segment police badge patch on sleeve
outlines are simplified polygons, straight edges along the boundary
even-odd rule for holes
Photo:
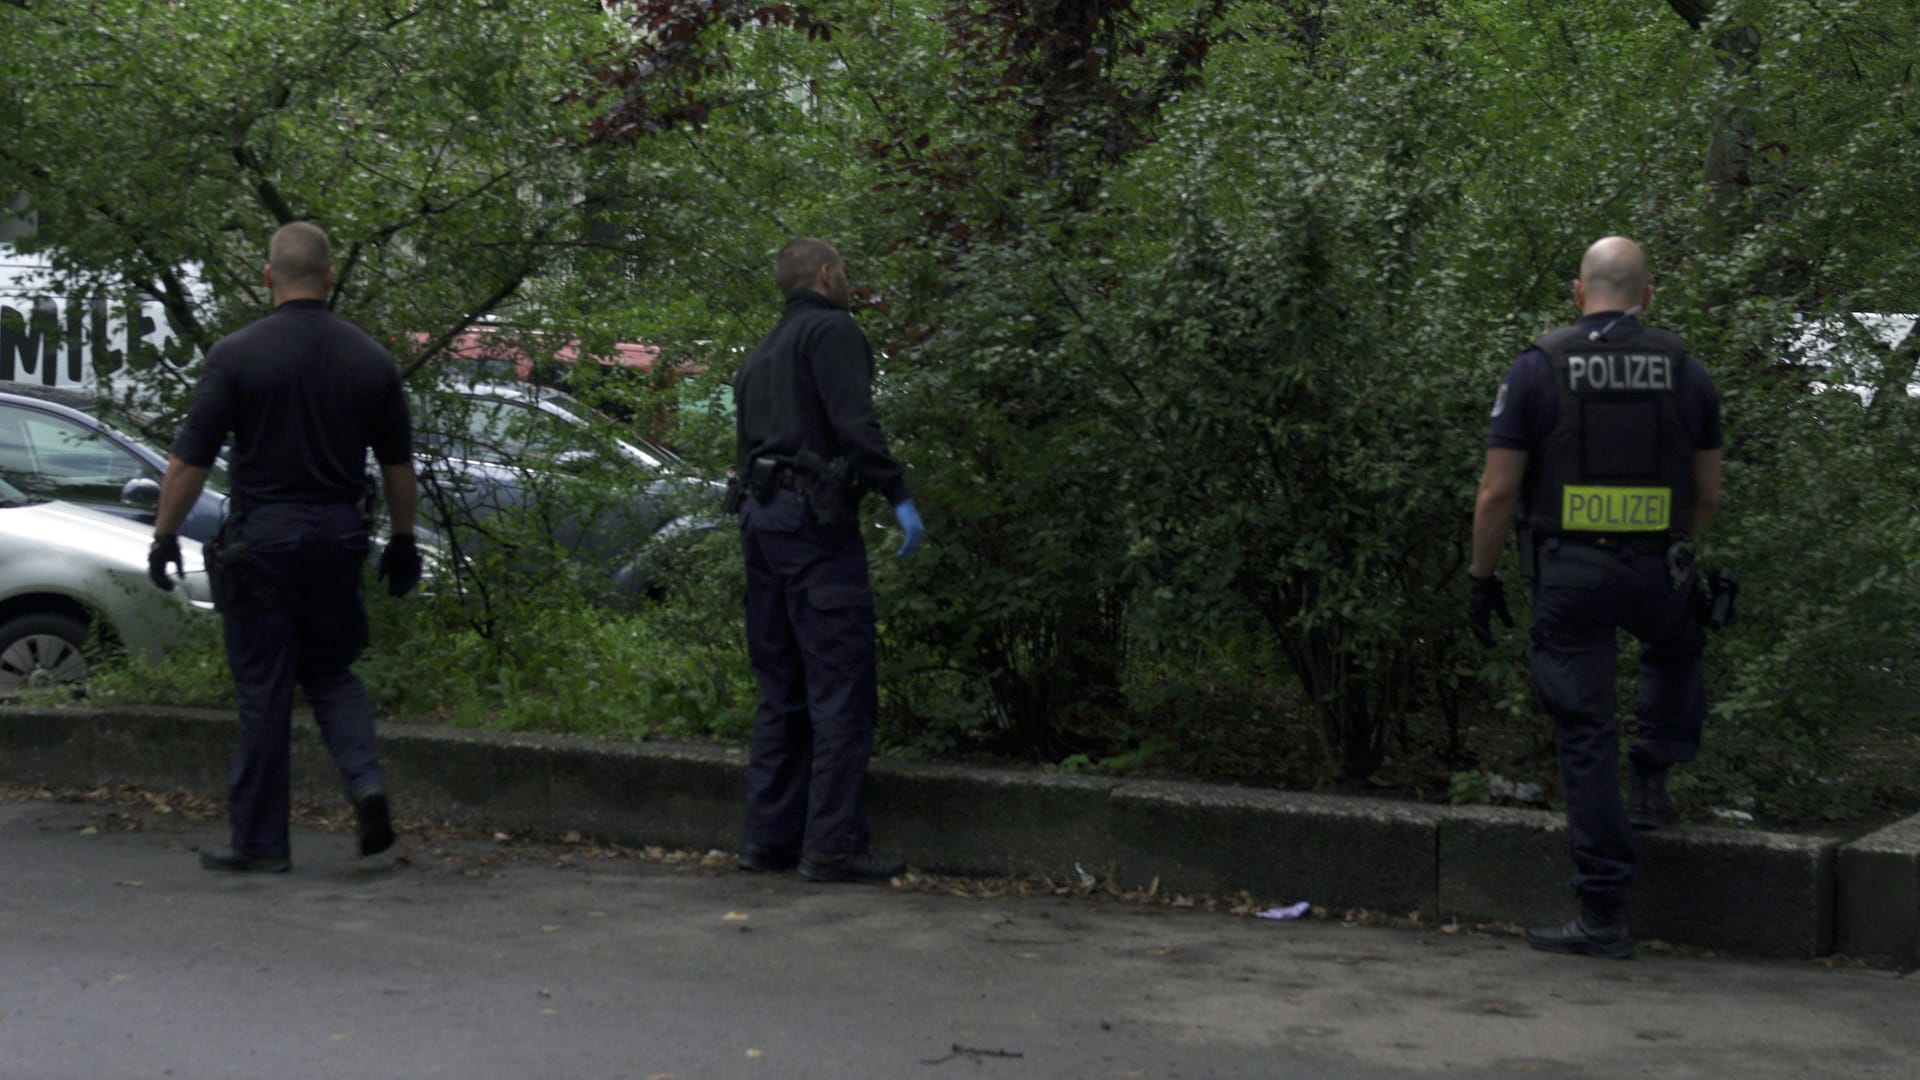
[[[1508,389],[1508,384],[1503,381],[1498,390],[1490,415],[1498,418],[1502,413],[1507,399]]]

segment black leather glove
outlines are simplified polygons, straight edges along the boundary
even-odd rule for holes
[[[409,533],[397,533],[391,536],[378,564],[377,578],[386,582],[388,591],[394,597],[403,596],[417,585],[422,573],[422,561],[414,536]]]
[[[1476,577],[1469,573],[1468,621],[1474,635],[1484,647],[1492,647],[1496,641],[1491,626],[1490,614],[1497,614],[1505,626],[1510,629],[1514,626],[1505,598],[1503,589],[1498,576]]]
[[[148,566],[149,578],[160,589],[170,591],[176,586],[167,568],[171,564],[176,568],[180,577],[184,578],[183,556],[177,535],[155,535],[150,548]]]

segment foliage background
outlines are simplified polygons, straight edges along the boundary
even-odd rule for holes
[[[1382,786],[1425,797],[1489,791],[1461,771],[1552,782],[1550,743],[1526,687],[1522,633],[1483,653],[1459,627],[1467,529],[1489,401],[1513,353],[1572,312],[1567,286],[1584,245],[1611,232],[1642,239],[1657,267],[1656,321],[1682,333],[1717,376],[1727,416],[1727,499],[1702,554],[1741,573],[1745,613],[1709,650],[1713,713],[1705,754],[1679,791],[1691,812],[1742,804],[1780,821],[1860,816],[1917,797],[1890,764],[1913,761],[1920,526],[1913,339],[1891,352],[1846,313],[1920,311],[1915,4],[1784,0],[1311,2],[819,3],[802,7],[650,0],[598,10],[557,0],[355,2],[174,7],[101,0],[0,5],[8,86],[0,95],[0,188],[25,193],[51,251],[77,276],[124,278],[169,301],[198,346],[260,310],[252,275],[270,229],[296,216],[326,224],[350,264],[334,306],[391,341],[421,395],[438,393],[437,347],[471,324],[516,326],[530,344],[655,342],[685,379],[572,378],[582,395],[659,432],[711,471],[727,468],[731,429],[708,403],[775,314],[770,254],[795,233],[829,236],[852,261],[862,320],[881,354],[880,404],[934,538],[913,561],[886,559],[885,511],[874,507],[887,747],[899,753],[1012,756],[1077,768],[1182,770],[1296,785]],[[457,595],[377,608],[376,647],[363,669],[390,711],[478,724],[737,738],[754,701],[738,634],[738,562],[723,530],[691,544],[666,601],[609,616],[563,574],[502,583],[479,610]],[[138,388],[185,386],[186,354],[124,373]],[[125,676],[95,690],[124,696],[163,684]]]

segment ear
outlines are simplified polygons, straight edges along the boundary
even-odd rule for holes
[[[1577,308],[1584,313],[1586,305],[1586,292],[1583,280],[1576,278],[1573,284],[1573,297]]]
[[[273,270],[270,264],[266,264],[263,269],[263,280],[270,293],[274,287],[274,279]]]
[[[1642,312],[1650,310],[1654,294],[1654,287],[1649,283],[1644,289],[1639,304]]]

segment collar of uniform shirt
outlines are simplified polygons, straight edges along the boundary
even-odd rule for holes
[[[1576,329],[1590,333],[1598,330],[1602,336],[1600,340],[1615,340],[1631,336],[1640,326],[1636,310],[1624,311],[1601,311],[1582,315],[1576,323]]]
[[[786,294],[786,307],[789,311],[801,307],[813,307],[831,310],[844,310],[825,297],[808,289]]]

